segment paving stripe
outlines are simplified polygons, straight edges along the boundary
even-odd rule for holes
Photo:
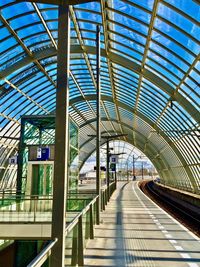
[[[173,238],[171,234],[165,234],[165,237],[168,238]]]
[[[195,263],[189,263],[187,264],[191,267],[199,267],[199,265]]]
[[[187,259],[191,258],[189,254],[185,253],[180,253],[180,254],[183,258]]]
[[[174,246],[176,250],[180,250],[183,251],[184,249],[180,246]]]
[[[198,242],[200,242],[199,238],[192,233],[185,227],[179,223],[179,222],[166,212],[161,209],[156,203],[154,203],[159,209],[160,210],[161,210],[171,219],[179,225],[183,229],[191,235],[194,239],[198,240]],[[177,244],[177,241],[172,239],[169,239],[169,241],[174,247],[176,250],[180,250],[184,251],[184,249],[180,246],[175,245],[173,244]],[[180,253],[181,257],[187,259],[191,259],[191,256],[189,254],[185,253]],[[162,225],[156,221],[159,221],[155,219],[157,217],[150,215],[153,220],[156,224],[156,225],[160,225],[159,228],[163,226]],[[191,263],[187,262],[188,266],[191,267],[199,267],[199,265],[195,263]],[[165,234],[169,232],[165,230],[162,230],[162,231],[168,239],[173,237],[169,234]],[[145,207],[146,207],[142,200],[140,199],[139,198],[136,192],[135,192],[135,188],[132,187],[138,199],[143,203]],[[153,201],[147,197],[152,203]],[[147,196],[145,195],[144,195],[145,197]]]

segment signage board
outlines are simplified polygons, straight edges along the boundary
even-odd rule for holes
[[[118,155],[111,155],[110,157],[110,161],[111,165],[113,162],[114,164],[118,163]]]

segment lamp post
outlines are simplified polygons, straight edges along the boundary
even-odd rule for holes
[[[129,178],[128,165],[128,160],[127,162],[127,180],[129,183]]]
[[[135,157],[133,153],[133,180],[136,180],[135,169]]]
[[[141,162],[142,166],[142,181],[144,178],[144,162],[143,161]]]
[[[116,138],[120,137],[127,136],[127,134],[116,134],[118,135],[106,136],[101,136],[102,139],[106,139],[106,154],[107,152],[106,159],[106,171],[107,187],[107,198],[109,201],[110,196],[109,183],[110,185],[109,170],[109,157],[110,159],[109,154],[109,141]]]
[[[115,135],[104,136],[100,135],[101,139],[106,139],[106,170],[107,188],[107,199],[109,200],[110,196],[109,183],[110,185],[109,172],[109,152],[110,150],[109,145],[109,141],[116,138],[120,137],[127,136],[127,134],[117,134]],[[96,148],[97,152],[95,153],[97,154],[96,159],[98,156],[98,160],[96,162],[96,171],[97,170],[96,174],[98,179],[96,181],[97,195],[99,193],[99,199],[101,194],[100,195],[99,189],[100,191],[100,156],[100,146],[98,151],[98,144],[99,145],[101,144],[98,142],[96,142]],[[92,137],[96,137],[98,140],[98,136],[96,135],[90,135],[90,134],[87,136]],[[97,168],[98,167],[97,163],[99,163],[99,168]]]
[[[135,165],[135,162],[140,158],[142,157],[140,156],[139,155],[136,159],[134,154],[133,153],[133,180],[136,180]]]
[[[136,158],[135,157],[134,153],[133,155],[133,180],[136,180],[135,166],[135,162],[140,158],[141,159],[144,157],[141,155]],[[142,180],[143,178],[143,174],[144,170],[143,172],[144,165],[143,167],[144,162],[142,160]]]
[[[144,166],[145,162],[143,161],[141,161],[141,170],[140,175],[141,173],[141,178],[144,179]]]
[[[97,224],[101,223],[100,222],[100,216],[101,198],[101,190],[100,171],[100,154],[101,134],[101,128],[100,130],[101,116],[100,110],[101,94],[100,75],[100,70],[101,64],[100,60],[101,56],[100,49],[100,27],[101,26],[97,25],[96,30],[96,76],[96,84],[97,94],[96,105],[97,113],[96,128],[97,132],[96,141],[96,190],[98,197],[99,195],[97,209],[98,207],[97,214]]]
[[[110,152],[109,157],[113,156],[117,156],[122,155],[127,153],[122,152],[120,153],[113,153],[111,154]],[[115,187],[117,187],[117,179],[116,166],[115,167],[115,180],[114,178],[115,182]],[[116,162],[117,164],[117,161]],[[116,164],[115,163],[115,165],[116,165]]]

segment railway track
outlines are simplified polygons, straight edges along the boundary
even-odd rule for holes
[[[141,190],[155,202],[162,208],[166,211],[191,231],[199,237],[200,237],[200,218],[199,214],[194,212],[189,209],[187,202],[183,201],[182,202],[181,204],[176,202],[170,198],[170,195],[166,196],[166,192],[164,196],[162,192],[158,187],[155,191],[153,181],[144,181],[139,184]]]

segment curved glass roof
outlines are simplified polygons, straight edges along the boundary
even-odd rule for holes
[[[126,172],[129,171],[132,177],[133,173],[133,156],[134,158],[134,163],[136,170],[141,169],[143,163],[143,167],[147,170],[148,169],[154,172],[155,172],[155,168],[149,160],[142,152],[132,145],[123,141],[113,140],[109,142],[110,154],[117,155],[117,171],[122,171],[122,170]],[[81,173],[85,173],[89,172],[94,171],[94,166],[96,166],[96,152],[94,152],[87,160],[84,164],[81,170]],[[107,167],[106,166],[106,145],[101,146],[101,166]]]
[[[199,193],[200,189],[200,165],[199,161],[200,133],[199,125],[200,119],[200,90],[199,83],[200,65],[199,61],[200,57],[200,1],[186,0],[179,1],[173,0],[120,0],[116,1],[108,0],[99,1],[70,6],[71,26],[71,52],[69,88],[70,92],[70,115],[77,123],[80,128],[80,142],[81,146],[80,159],[80,166],[95,148],[95,141],[88,137],[86,133],[95,133],[96,104],[95,100],[96,86],[95,37],[96,25],[101,24],[101,98],[102,133],[110,134],[115,132],[129,134],[125,140],[136,146],[148,156],[157,168],[161,176],[167,183]],[[0,1],[0,110],[1,144],[0,157],[1,179],[7,177],[14,177],[17,170],[8,164],[8,157],[16,153],[20,128],[20,117],[24,114],[50,114],[55,112],[55,99],[57,72],[57,59],[58,9],[56,5],[34,3],[9,0]]]

